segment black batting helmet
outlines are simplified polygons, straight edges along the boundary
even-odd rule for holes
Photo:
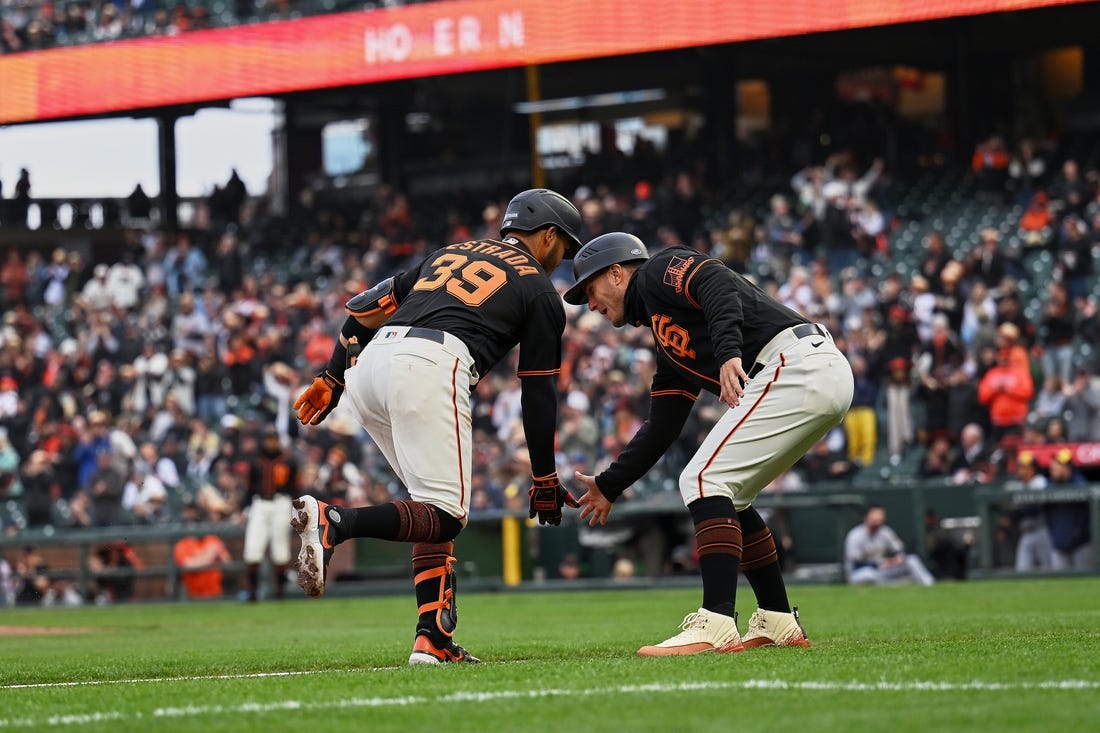
[[[564,301],[574,305],[583,305],[587,300],[585,287],[588,280],[615,264],[646,260],[650,257],[642,241],[634,235],[623,232],[612,232],[595,237],[577,252],[573,259],[573,271],[576,282],[564,295]]]
[[[565,236],[568,241],[564,257],[568,259],[573,257],[581,247],[579,236],[581,225],[581,214],[567,198],[556,192],[548,189],[530,189],[516,195],[508,204],[499,234],[503,237],[510,231],[531,232],[550,225],[556,226]]]

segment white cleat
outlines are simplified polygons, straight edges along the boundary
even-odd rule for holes
[[[711,652],[726,653],[743,651],[744,647],[736,627],[736,619],[701,608],[697,612],[688,614],[681,624],[681,633],[656,645],[644,646],[637,651],[638,656],[656,656],[689,655]]]

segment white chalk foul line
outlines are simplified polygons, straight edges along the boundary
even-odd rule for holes
[[[0,690],[13,689],[27,689],[92,686],[124,684],[159,683],[170,683],[184,681],[226,680],[260,678],[305,676],[338,673],[358,673],[402,669],[403,665],[402,666],[383,667],[329,670],[282,671],[276,672],[215,675],[123,679],[107,680],[94,680],[0,685]]]
[[[320,702],[291,700],[233,705],[195,705],[157,708],[149,712],[108,711],[88,713],[55,715],[42,718],[0,718],[0,728],[43,728],[126,720],[182,718],[208,715],[243,714],[263,714],[272,712],[342,708],[377,708],[427,704],[475,702],[480,703],[512,699],[666,693],[723,690],[752,690],[870,692],[879,691],[902,692],[1006,692],[1031,690],[1100,691],[1100,680],[1055,680],[1032,682],[992,682],[986,681],[952,682],[928,680],[859,682],[762,680],[741,681],[706,681],[671,684],[660,683],[579,689],[544,689],[459,692],[432,697],[415,696],[355,698]],[[320,672],[295,672],[231,676],[236,677],[286,676],[300,674],[315,674]],[[226,677],[208,677],[203,679],[222,679]]]

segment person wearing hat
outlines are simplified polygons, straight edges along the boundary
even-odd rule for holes
[[[566,302],[600,313],[615,326],[646,326],[653,332],[657,361],[647,418],[611,465],[597,475],[575,474],[588,490],[581,500],[581,518],[593,525],[606,523],[616,498],[647,473],[680,435],[702,390],[715,394],[727,408],[680,475],[679,489],[694,523],[703,591],[701,608],[685,617],[680,634],[637,650],[643,656],[683,655],[714,651],[732,653],[759,646],[810,646],[795,610],[790,606],[772,533],[752,503],[758,493],[844,418],[854,393],[853,371],[826,328],[802,317],[714,258],[685,247],[668,247],[651,257],[643,242],[631,234],[615,231],[588,241],[573,261],[575,284],[563,295]],[[738,574],[745,572],[759,605],[742,640],[734,613]]]
[[[360,293],[345,304],[346,316],[328,364],[292,405],[302,425],[318,425],[330,415],[345,392],[357,421],[366,429],[408,491],[410,499],[363,507],[337,507],[308,494],[295,499],[292,524],[302,540],[298,561],[298,584],[308,596],[321,597],[328,583],[327,568],[337,544],[354,537],[370,537],[411,544],[417,617],[410,664],[471,663],[479,660],[455,642],[456,608],[455,540],[468,521],[471,500],[473,433],[471,393],[484,375],[518,345],[517,376],[521,384],[522,428],[530,455],[529,515],[544,524],[559,525],[564,505],[577,503],[558,478],[554,450],[558,404],[556,384],[561,367],[565,312],[550,275],[580,247],[581,214],[569,199],[549,189],[530,189],[512,197],[500,223],[500,239],[460,242],[438,249],[416,265]]]
[[[1053,570],[1086,570],[1092,568],[1092,552],[1089,507],[1086,501],[1072,502],[1059,502],[1047,506],[1046,519],[1052,547],[1051,566]],[[1048,469],[1051,488],[1085,485],[1087,481],[1074,465],[1073,451],[1069,448],[1063,448],[1055,452]]]
[[[1015,556],[1015,568],[1017,572],[1028,572],[1034,570],[1045,570],[1051,568],[1053,563],[1053,549],[1050,532],[1046,522],[1044,508],[1041,504],[1030,503],[1021,505],[1011,510],[1010,515],[1018,533]],[[1040,470],[1035,455],[1030,451],[1021,451],[1016,458],[1016,476],[1005,485],[1010,490],[1044,491],[1049,485],[1048,479]]]

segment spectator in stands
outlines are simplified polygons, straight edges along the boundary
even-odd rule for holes
[[[951,260],[951,256],[947,251],[945,238],[942,232],[934,229],[926,234],[922,240],[923,252],[919,272],[929,284],[930,291],[934,293],[941,293],[942,286],[940,278],[942,272],[947,263]]]
[[[1080,442],[1100,440],[1100,392],[1093,386],[1089,370],[1079,366],[1075,371],[1073,380],[1062,386],[1065,397],[1064,409],[1068,415],[1067,430],[1067,439],[1072,442]]]
[[[786,197],[776,193],[771,198],[769,204],[770,212],[765,221],[766,238],[762,246],[754,252],[753,257],[758,261],[769,262],[771,274],[779,280],[783,280],[797,252],[803,247],[803,237],[800,224],[791,212],[790,204]]]
[[[798,469],[806,483],[813,483],[843,480],[853,475],[858,469],[843,449],[835,447],[836,442],[843,446],[843,441],[838,441],[831,432],[815,443],[811,448],[797,463]]]
[[[1063,383],[1057,375],[1049,375],[1044,379],[1042,387],[1036,392],[1032,413],[1041,418],[1059,417],[1064,413],[1066,398]]]
[[[845,431],[847,436],[848,456],[851,462],[860,466],[867,466],[873,463],[878,444],[877,409],[880,388],[878,363],[869,363],[865,356],[857,355],[850,359],[854,378],[855,389],[851,406],[844,420]]]
[[[104,449],[96,452],[96,467],[88,477],[87,490],[91,498],[94,521],[97,527],[116,526],[128,523],[128,515],[122,504],[125,482],[124,476],[114,467],[110,450]]]
[[[596,459],[600,434],[598,425],[590,413],[590,398],[582,390],[571,390],[560,407],[561,413],[558,435],[558,451],[574,460],[577,454],[583,456],[582,462],[585,467],[593,464]],[[569,471],[562,474],[569,475]]]
[[[1029,138],[1023,138],[1018,142],[1016,150],[1010,161],[1008,170],[1009,180],[1008,188],[1013,193],[1018,204],[1022,206],[1026,205],[1036,191],[1043,184],[1047,171],[1046,157],[1039,151],[1034,141]]]
[[[1051,183],[1050,188],[1052,200],[1056,201],[1064,214],[1070,214],[1083,215],[1090,198],[1089,193],[1089,184],[1081,174],[1078,162],[1072,158],[1067,158],[1062,164],[1061,170]]]
[[[999,135],[993,135],[978,144],[972,157],[971,165],[978,196],[985,201],[999,203],[1004,200],[1010,159],[1003,140]]]
[[[8,220],[4,223],[9,226],[28,228],[28,215],[31,202],[31,184],[29,171],[25,168],[21,168],[18,179],[14,187],[14,195],[8,206]],[[29,28],[28,33],[28,43],[33,45],[33,41],[30,37],[31,33]]]
[[[169,296],[177,297],[186,292],[193,292],[201,289],[205,283],[207,264],[206,257],[199,248],[193,246],[190,235],[183,233],[177,235],[176,246],[169,251],[165,257],[164,264]]]
[[[939,437],[930,444],[922,459],[918,474],[922,478],[949,478],[952,474],[952,465],[955,459],[955,453],[949,440],[945,437]]]
[[[1066,285],[1069,296],[1074,299],[1087,295],[1090,289],[1094,273],[1093,252],[1093,241],[1088,237],[1089,229],[1084,220],[1073,213],[1063,218],[1055,241],[1057,260],[1055,272],[1060,274]]]
[[[1052,545],[1051,568],[1057,570],[1086,570],[1092,568],[1092,552],[1089,504],[1085,501],[1052,503],[1046,507],[1046,520]],[[1065,447],[1054,454],[1049,467],[1049,482],[1052,487],[1080,486],[1088,482],[1073,466],[1073,451]]]
[[[1048,195],[1042,191],[1038,191],[1033,197],[1027,208],[1019,220],[1018,229],[1020,237],[1026,247],[1030,248],[1045,247],[1051,235],[1051,228],[1054,217],[1050,209],[1050,201]]]
[[[24,494],[23,498],[25,515],[28,528],[39,528],[53,524],[52,508],[55,500],[60,494],[60,489],[47,452],[43,450],[34,450],[23,464],[20,480]]]
[[[978,349],[979,332],[988,324],[988,333],[982,333],[983,337],[993,339],[993,326],[996,316],[996,305],[994,299],[990,296],[988,286],[981,280],[977,280],[971,287],[970,292],[963,306],[961,326],[959,336],[964,347],[972,353]]]
[[[1072,380],[1076,315],[1065,284],[1053,279],[1048,285],[1048,299],[1044,307],[1040,326],[1041,340],[1043,347],[1042,365],[1044,374],[1056,374],[1064,383]]]
[[[965,370],[966,353],[950,329],[948,318],[942,314],[937,314],[933,320],[933,332],[926,349],[917,360],[917,374],[919,382],[918,395],[924,400],[926,408],[925,431],[927,440],[933,439],[939,435],[951,434],[949,416],[952,406],[952,395],[966,389],[970,379]],[[959,401],[955,399],[954,406],[958,407]]]
[[[863,521],[851,529],[846,535],[844,549],[844,566],[848,583],[855,585],[892,583],[906,581],[915,581],[927,586],[934,585],[934,578],[918,555],[906,553],[904,544],[893,529],[886,524],[886,509],[880,505],[871,505],[866,509]]]
[[[174,561],[182,570],[180,577],[189,598],[217,598],[223,596],[223,573],[220,566],[230,561],[231,555],[221,538],[214,534],[209,533],[202,536],[190,535],[182,538],[174,545],[173,552]],[[201,509],[195,502],[188,502],[181,509],[180,518],[186,528],[195,528],[201,517]]]
[[[984,432],[978,424],[972,423],[964,427],[960,436],[959,450],[951,465],[951,476],[955,484],[986,483],[992,480],[995,474],[995,465],[996,457],[993,451],[986,445]]]
[[[1002,248],[1000,233],[996,228],[986,228],[981,233],[981,240],[979,246],[974,249],[970,255],[969,268],[971,273],[986,287],[986,291],[997,289],[1001,284],[1008,271],[1008,259]]]
[[[140,524],[164,524],[173,518],[167,502],[168,498],[167,490],[161,480],[143,464],[138,464],[133,470],[124,487],[121,502],[124,509]]]
[[[978,384],[978,397],[981,404],[988,406],[992,428],[991,437],[994,443],[999,443],[1005,439],[1019,436],[1028,414],[1030,402],[1034,394],[1034,386],[1030,370],[1013,363],[1011,350],[1002,348],[998,353],[996,366],[989,370]]]
[[[138,224],[149,221],[151,213],[151,200],[144,190],[141,183],[139,181],[133,190],[129,195],[127,199],[127,212],[132,224]]]

